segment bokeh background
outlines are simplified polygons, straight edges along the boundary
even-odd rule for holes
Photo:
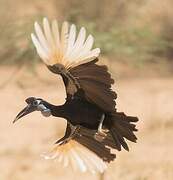
[[[126,180],[173,180],[173,100],[173,10],[173,0],[167,0],[92,0],[29,0],[0,0],[0,111],[1,115],[0,122],[0,180],[36,180],[75,179]],[[40,23],[45,16],[51,19],[55,18],[60,22],[66,20],[77,25],[78,27],[85,26],[88,32],[94,35],[95,39],[95,46],[100,47],[102,52],[100,59],[101,63],[107,64],[115,80],[115,86],[112,87],[118,94],[117,105],[117,109],[131,115],[139,116],[140,120],[138,124],[139,132],[137,133],[138,139],[138,144],[130,144],[131,152],[117,152],[117,158],[103,175],[74,172],[69,168],[64,168],[56,162],[46,161],[40,157],[41,153],[50,149],[57,138],[62,137],[64,130],[64,120],[51,117],[46,119],[38,113],[34,113],[13,125],[12,122],[16,114],[25,106],[24,99],[29,96],[33,96],[40,97],[55,104],[64,103],[65,93],[62,81],[59,77],[50,73],[42,64],[31,42],[30,34],[33,30],[33,24],[37,19]]]

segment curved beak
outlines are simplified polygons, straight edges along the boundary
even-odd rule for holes
[[[26,115],[31,113],[32,112],[36,110],[36,107],[32,106],[33,105],[28,104],[22,111],[18,113],[18,114],[14,120],[13,123],[14,123],[21,118]]]

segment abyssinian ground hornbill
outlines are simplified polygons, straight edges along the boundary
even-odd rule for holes
[[[66,89],[66,100],[64,104],[59,106],[53,105],[40,98],[30,97],[26,99],[27,106],[16,116],[14,122],[26,115],[34,111],[40,111],[43,115],[47,117],[51,115],[57,117],[61,117],[67,119],[67,125],[65,135],[57,141],[53,150],[45,158],[56,159],[65,166],[71,165],[76,169],[80,169],[81,171],[102,172],[106,169],[106,163],[114,160],[116,156],[112,149],[120,151],[122,147],[128,151],[129,149],[125,139],[135,142],[137,139],[133,132],[137,130],[134,123],[138,121],[137,117],[128,116],[123,113],[116,111],[115,106],[116,93],[112,91],[111,86],[114,82],[110,75],[106,66],[97,64],[100,51],[99,48],[92,49],[94,39],[92,35],[86,36],[86,31],[84,27],[81,28],[78,35],[76,33],[76,27],[73,23],[69,28],[68,22],[64,22],[62,25],[61,32],[59,32],[58,24],[56,20],[52,21],[51,26],[46,18],[43,19],[43,29],[36,21],[35,26],[35,34],[31,34],[32,40],[40,57],[51,72],[61,75]]]

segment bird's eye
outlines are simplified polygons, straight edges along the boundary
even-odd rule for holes
[[[35,106],[36,106],[40,103],[37,101],[33,101],[32,105],[33,104]]]

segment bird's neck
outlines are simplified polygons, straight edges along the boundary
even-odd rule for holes
[[[46,101],[46,106],[50,109],[52,116],[59,117],[64,117],[65,112],[64,107],[64,105],[59,105],[59,106],[51,104],[47,102]]]
[[[64,117],[65,113],[64,106],[62,105],[58,106],[53,106],[53,107],[51,111],[53,116],[58,117]]]

